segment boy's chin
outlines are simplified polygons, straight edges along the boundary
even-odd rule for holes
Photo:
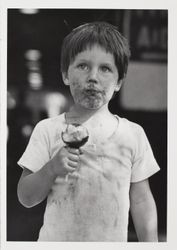
[[[92,110],[97,110],[101,108],[103,105],[104,107],[104,103],[83,103],[79,105],[85,109]]]

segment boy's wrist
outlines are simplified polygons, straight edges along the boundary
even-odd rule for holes
[[[50,178],[55,179],[56,179],[57,175],[55,171],[54,164],[53,166],[52,161],[50,161],[45,165],[47,173],[47,174]]]

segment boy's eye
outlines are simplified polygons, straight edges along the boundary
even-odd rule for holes
[[[77,67],[82,70],[87,70],[88,69],[88,65],[84,63],[82,63],[77,66]]]
[[[111,68],[107,66],[103,66],[102,65],[101,70],[106,73],[107,72],[111,72]]]

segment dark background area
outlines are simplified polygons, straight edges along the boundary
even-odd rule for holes
[[[167,65],[167,22],[168,14],[166,10],[122,10],[66,9],[40,9],[34,14],[25,14],[22,10],[16,9],[8,9],[8,69],[7,76],[8,80],[7,91],[8,95],[7,112],[8,138],[7,143],[7,241],[33,241],[37,240],[39,230],[42,224],[43,215],[46,201],[35,207],[28,209],[22,206],[19,202],[17,196],[17,184],[22,171],[17,162],[24,150],[28,142],[32,129],[38,121],[49,116],[45,101],[45,97],[53,93],[60,93],[68,100],[59,112],[66,111],[72,102],[68,89],[62,82],[60,72],[60,49],[63,38],[70,31],[77,26],[86,22],[95,21],[107,21],[118,26],[120,31],[129,39],[132,54],[131,58],[131,62],[154,63],[160,65]],[[161,169],[161,171],[150,178],[150,183],[157,206],[158,216],[159,240],[166,241],[167,229],[167,108],[158,108],[154,110],[130,109],[125,108],[121,102],[121,91],[111,102],[109,106],[111,112],[127,118],[142,125],[149,139],[156,159]],[[129,241],[137,241],[136,236],[132,222],[130,217],[129,230]],[[31,50],[35,51],[36,58],[26,57],[26,52]],[[144,42],[137,42],[141,30],[144,37]],[[30,80],[29,74],[37,74],[37,79]],[[146,34],[144,27],[148,30],[149,43],[147,43]],[[42,56],[37,56],[36,50]],[[162,33],[165,34],[162,38]]]

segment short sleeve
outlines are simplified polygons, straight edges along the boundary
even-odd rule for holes
[[[49,149],[49,143],[47,134],[47,130],[45,127],[43,122],[41,120],[35,127],[33,131],[28,144],[23,154],[17,163],[20,166],[23,168],[27,168],[33,172],[35,172],[39,170],[41,168],[48,162],[50,158]]]
[[[147,178],[148,178],[160,170],[160,169],[155,158],[151,147],[147,137],[142,127],[140,126],[137,127],[136,138],[136,148],[133,162],[132,169],[131,178],[131,182],[136,182],[141,181]]]

